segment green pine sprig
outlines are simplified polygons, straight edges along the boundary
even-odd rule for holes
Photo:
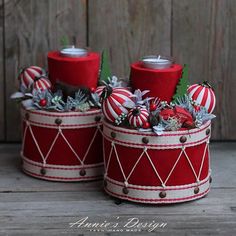
[[[107,79],[111,78],[111,71],[109,63],[109,59],[107,50],[103,50],[102,55],[101,63],[100,80],[100,84],[103,81],[107,83],[110,81]]]
[[[180,98],[187,94],[188,84],[189,86],[188,73],[188,66],[185,64],[183,69],[182,76],[179,81],[178,86],[177,84],[175,95],[174,94],[172,102],[176,102],[178,98]]]
[[[64,35],[60,40],[60,43],[62,47],[65,47],[69,45],[69,41],[68,37]]]

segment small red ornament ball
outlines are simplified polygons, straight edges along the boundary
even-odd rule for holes
[[[151,102],[150,105],[150,111],[155,111],[157,109],[157,105],[153,102]]]
[[[95,87],[91,87],[93,88],[90,88],[91,93],[95,93],[96,92],[96,88]]]
[[[45,107],[47,104],[47,100],[46,99],[42,99],[39,101],[39,105],[42,107]]]
[[[144,123],[142,128],[146,129],[150,128],[150,123],[148,122],[146,122]]]
[[[194,106],[195,111],[200,111],[201,106],[197,105]]]

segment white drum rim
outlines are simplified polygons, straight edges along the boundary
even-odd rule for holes
[[[22,161],[22,170],[28,175],[32,176],[36,178],[48,180],[52,181],[69,182],[77,182],[84,181],[97,180],[102,179],[103,175],[104,167],[103,162],[93,164],[75,165],[62,165],[44,164],[40,162],[37,162],[33,161],[26,157],[21,153]],[[81,169],[86,171],[86,175],[84,176],[79,175]],[[42,168],[46,170],[46,172],[44,175],[40,172]]]
[[[64,129],[77,128],[84,128],[95,127],[99,125],[101,125],[101,121],[102,113],[101,109],[94,109],[83,112],[73,112],[75,111],[67,112],[55,112],[40,110],[29,110],[25,109],[22,105],[21,114],[22,112],[22,120],[29,123],[31,125],[39,127],[52,128],[58,129],[59,126]],[[61,124],[58,125],[55,121],[59,119],[61,123]],[[96,118],[97,117],[100,119],[96,120]]]
[[[127,187],[130,191],[126,194],[122,191],[125,186],[124,183],[106,177],[106,184],[104,187],[105,191],[110,195],[117,198],[130,201],[139,203],[158,204],[165,204],[178,203],[190,201],[198,199],[203,197],[209,193],[210,189],[210,175],[198,183],[194,183],[185,185],[171,186],[164,188],[160,186],[154,187],[156,186],[145,186],[133,185],[129,184]],[[160,193],[164,191],[167,197],[161,198]],[[198,193],[194,193],[194,189],[197,187],[200,189]]]
[[[103,125],[112,129],[118,131],[129,134],[145,136],[153,136],[158,137],[158,135],[151,131],[143,132],[145,131],[138,131],[138,130],[125,127],[120,126],[116,126],[112,124],[105,119],[103,119]],[[161,135],[159,136],[166,136],[187,135],[192,134],[200,131],[198,130],[200,129],[204,129],[210,126],[211,125],[211,121],[207,121],[207,122],[203,124],[203,125],[198,128],[195,128],[187,130],[171,131],[163,131],[165,132]]]
[[[175,149],[196,146],[209,141],[211,130],[211,121],[207,122],[199,128],[195,128],[190,130],[176,131],[167,131],[162,135],[158,135],[151,131],[147,132],[140,131],[131,129],[126,129],[123,127],[115,126],[111,124],[104,120],[103,121],[103,134],[106,140],[110,141],[111,143],[116,144],[122,146],[133,148],[140,148],[140,149],[145,147],[149,149]],[[147,141],[146,143],[143,141],[144,137]],[[186,139],[182,142],[181,138]]]

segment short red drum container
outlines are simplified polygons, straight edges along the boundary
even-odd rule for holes
[[[210,161],[209,144],[211,127],[211,123],[207,122],[199,128],[195,128],[190,130],[172,131],[165,131],[164,134],[159,136],[152,132],[144,132],[115,126],[105,121],[103,123],[105,173],[104,178],[104,187],[106,192],[114,197],[140,203],[161,204],[184,202],[200,198],[204,196],[209,192],[210,184]]]
[[[101,110],[97,109],[92,109],[85,112],[54,112],[39,110],[26,110],[22,108],[23,135],[21,156],[23,161],[23,171],[27,174],[37,178],[54,181],[84,181],[100,179],[103,174],[102,143],[101,132]]]

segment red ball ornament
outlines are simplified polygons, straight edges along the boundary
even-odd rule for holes
[[[103,91],[106,86],[98,86],[95,91],[98,95],[100,97]]]
[[[127,88],[119,87],[113,88],[109,86],[108,86],[103,89],[103,90],[101,94],[102,110],[104,114],[104,115],[109,121],[113,123],[120,124],[122,120],[128,112],[127,108],[126,108],[122,105],[126,102],[132,102],[132,95],[133,95]]]
[[[140,107],[136,107],[132,109],[128,112],[128,118],[129,124],[133,127],[138,128],[143,127],[144,123],[146,123],[148,120],[149,114],[146,108]]]
[[[43,69],[41,67],[35,66],[31,66],[23,69],[22,70],[19,75],[18,79],[20,80],[21,86],[23,86],[23,88],[27,89],[31,88],[31,87],[34,82],[36,77],[40,77],[41,76],[45,73]]]
[[[145,122],[142,127],[142,128],[147,129],[151,127],[149,126],[151,126],[149,122]]]
[[[196,111],[200,111],[201,106],[197,105],[194,105],[194,110]]]
[[[93,87],[90,89],[91,93],[95,93],[96,92],[96,88],[94,87]]]
[[[36,77],[35,83],[34,81],[33,87],[35,90],[39,90],[44,91],[50,89],[51,89],[52,86],[50,81],[47,78],[43,77],[38,77],[37,79]]]
[[[153,102],[151,102],[150,105],[150,111],[155,111],[157,108],[157,104],[156,104]]]
[[[208,113],[212,113],[214,109],[216,104],[216,100],[214,92],[212,88],[209,84],[209,83],[205,81],[201,84],[197,84],[191,85],[188,89],[188,94],[191,99],[197,104],[201,106],[205,107],[208,112]]]
[[[39,105],[42,107],[45,107],[47,104],[47,100],[46,99],[42,99],[39,101]]]

